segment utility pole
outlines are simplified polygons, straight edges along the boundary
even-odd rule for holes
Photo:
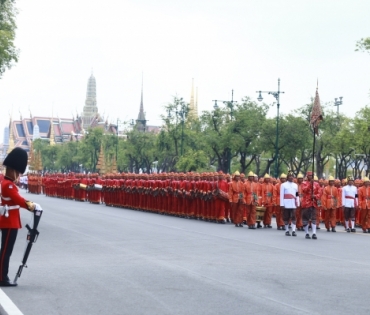
[[[337,106],[337,122],[339,127],[339,106],[343,104],[343,100],[342,102],[343,96],[339,97],[339,101],[338,98],[335,98],[334,102],[334,106]],[[339,170],[338,169],[339,166],[338,161],[338,157],[336,153],[335,157],[336,161],[335,176],[335,178],[338,178],[339,174]]]

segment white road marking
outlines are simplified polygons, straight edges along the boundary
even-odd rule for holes
[[[4,310],[7,315],[24,315],[12,301],[4,292],[4,291],[0,289],[0,304],[1,306]]]

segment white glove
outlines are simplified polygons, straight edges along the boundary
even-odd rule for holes
[[[35,209],[33,210],[43,210],[40,204],[36,203],[34,203],[35,205]]]

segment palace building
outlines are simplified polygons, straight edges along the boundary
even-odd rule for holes
[[[72,141],[77,141],[81,139],[89,128],[102,128],[106,134],[114,134],[120,136],[125,136],[120,132],[118,135],[118,128],[117,124],[108,123],[105,119],[99,115],[97,104],[96,79],[92,73],[88,80],[85,104],[81,114],[71,118],[61,118],[52,116],[33,116],[30,111],[29,117],[25,118],[21,116],[18,120],[10,117],[9,125],[4,128],[4,139],[2,144],[0,144],[0,163],[14,147],[20,147],[28,151],[30,150],[32,141],[39,139],[44,139],[49,141],[50,145],[54,145]],[[146,115],[144,111],[143,96],[143,82],[142,80],[141,96],[139,112],[136,122],[132,121],[132,126],[141,132],[148,132],[159,133],[162,127],[147,124]],[[192,87],[192,93],[190,105],[190,110],[193,115],[197,117],[197,102],[194,102],[194,87]]]
[[[88,80],[85,104],[82,115],[76,115],[76,117],[68,118],[51,117],[41,116],[33,116],[30,112],[30,117],[26,118],[21,117],[17,120],[10,119],[9,125],[4,130],[4,140],[0,147],[0,161],[15,147],[20,147],[29,152],[32,141],[39,138],[49,140],[51,145],[72,141],[77,141],[82,138],[88,128],[102,128],[108,133],[116,134],[117,126],[109,123],[102,118],[98,112],[96,97],[96,80],[92,73]]]

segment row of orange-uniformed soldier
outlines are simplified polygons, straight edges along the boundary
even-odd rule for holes
[[[142,210],[164,214],[200,219],[216,222],[235,221],[233,203],[231,189],[233,182],[230,175],[221,173],[190,173],[181,173],[139,174],[126,173],[101,176],[97,174],[47,174],[43,177],[39,176],[31,180],[33,188],[29,192],[37,193],[44,192],[47,196],[86,201],[97,204],[104,203],[108,206],[114,206]],[[279,179],[272,178],[267,174],[259,179],[253,172],[249,172],[247,176],[240,174],[240,181],[244,188],[240,189],[243,195],[242,212],[242,221],[252,229],[258,227],[271,227],[271,218],[275,214],[277,229],[285,229],[279,204],[280,184],[286,181],[286,175],[282,173]],[[346,184],[346,180],[336,180],[331,177],[327,180],[319,180],[315,178],[320,183],[322,199],[317,212],[317,222],[324,221],[328,230],[335,228],[335,225],[344,221],[342,208],[341,187]],[[356,213],[356,224],[363,226],[364,231],[369,229],[367,210],[368,206],[366,202],[361,202]],[[267,209],[260,223],[256,215],[256,209],[259,205]],[[356,180],[355,184],[358,188],[369,186],[367,178],[363,180]],[[303,229],[300,213],[301,209],[297,207],[297,229]],[[299,188],[305,177],[299,173],[295,180]]]

